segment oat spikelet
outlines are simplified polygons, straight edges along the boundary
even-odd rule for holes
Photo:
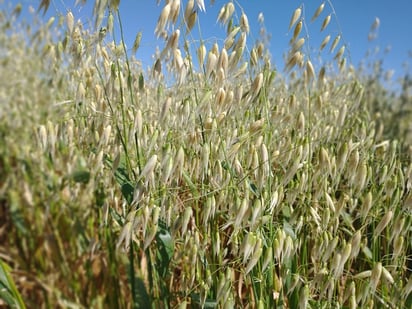
[[[342,46],[338,51],[334,58],[334,59],[338,60],[336,59],[340,59],[343,54],[345,50],[345,46]]]
[[[320,46],[320,50],[321,52],[328,43],[329,43],[331,36],[329,35],[327,35],[322,42]]]
[[[313,66],[310,60],[308,60],[306,64],[306,70],[308,78],[311,80],[315,78],[315,71]]]
[[[291,18],[289,26],[289,31],[292,27],[297,21],[300,18],[301,14],[301,8],[297,8],[294,12]]]
[[[170,20],[175,24],[177,21],[179,15],[180,7],[180,0],[173,0],[172,3],[170,11]]]
[[[137,51],[140,45],[141,40],[142,36],[142,31],[141,31],[139,32],[138,32],[135,38],[132,48],[132,52],[134,55]]]
[[[184,17],[186,21],[187,23],[188,21],[190,16],[193,12],[194,6],[194,0],[189,0],[186,5],[184,16]]]
[[[208,56],[206,68],[206,77],[210,77],[213,71],[214,72],[215,72],[217,63],[217,56],[211,51],[209,51]]]
[[[157,155],[153,155],[147,162],[141,173],[139,178],[141,179],[148,176],[153,172],[155,167],[157,163]]]
[[[299,35],[301,31],[303,24],[303,23],[304,22],[300,21],[296,24],[293,35],[293,39],[292,39],[294,42]]]
[[[202,42],[201,44],[197,50],[197,56],[199,64],[199,65],[201,68],[203,67],[206,54],[206,48],[204,44]]]
[[[155,34],[158,36],[156,37],[160,37],[161,33],[165,30],[165,27],[169,19],[169,17],[171,9],[171,2],[170,2],[166,4],[162,11],[160,15],[155,29]]]
[[[304,45],[305,41],[305,39],[304,38],[300,38],[300,39],[294,42],[293,46],[293,50],[296,51],[300,50],[303,45]]]
[[[393,214],[392,210],[389,210],[382,218],[381,220],[375,229],[373,234],[375,238],[376,237],[379,236],[391,220],[393,216]]]
[[[324,8],[325,4],[324,1],[317,9],[314,14],[312,18],[311,17],[311,22],[315,21],[319,16],[322,12]]]
[[[340,40],[341,36],[339,35],[337,35],[332,43],[330,50],[330,52],[333,52],[334,50],[338,44]]]
[[[193,28],[196,22],[197,16],[197,12],[195,11],[193,11],[190,15],[187,21],[186,22],[186,26],[187,32],[190,32]]]
[[[258,94],[262,87],[263,83],[263,73],[259,73],[256,77],[252,84],[251,92],[252,92],[254,96]]]
[[[299,50],[289,57],[289,58],[286,64],[286,71],[290,71],[295,65],[299,65],[302,60],[303,56],[301,52]]]
[[[380,262],[376,263],[376,264],[372,270],[371,274],[370,281],[371,294],[374,294],[376,290],[378,284],[380,280],[382,272],[382,263]]]
[[[242,31],[246,32],[248,35],[250,30],[248,19],[246,14],[244,13],[242,13],[240,21],[240,24]]]
[[[69,11],[66,17],[66,21],[67,27],[69,34],[71,34],[73,30],[74,24],[74,17],[71,11]]]
[[[324,20],[321,27],[321,31],[323,31],[328,25],[331,19],[331,15],[328,15]]]

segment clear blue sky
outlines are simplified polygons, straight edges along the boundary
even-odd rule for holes
[[[314,48],[318,47],[327,33],[333,36],[339,32],[338,22],[343,34],[343,38],[349,49],[352,62],[356,67],[368,51],[379,45],[381,52],[373,59],[383,59],[385,69],[395,69],[397,75],[404,75],[405,71],[401,64],[411,60],[407,52],[412,50],[411,26],[409,20],[412,13],[412,0],[331,0],[339,20],[333,18],[325,32],[320,32],[322,20],[331,10],[327,2],[323,12],[316,22],[311,24],[310,20],[314,12],[322,1],[318,0],[297,1],[293,0],[239,0],[234,3],[240,4],[248,16],[252,35],[248,43],[252,43],[258,34],[258,25],[257,18],[259,13],[264,12],[266,30],[272,37],[270,45],[273,61],[279,69],[283,69],[283,55],[287,50],[292,31],[287,31],[292,12],[303,3],[306,20],[309,29],[310,45]],[[163,47],[163,41],[155,39],[154,30],[162,7],[163,1],[160,6],[156,6],[156,0],[145,0],[139,1],[121,0],[120,12],[125,32],[127,46],[131,49],[135,35],[139,31],[143,32],[141,47],[136,56],[142,60],[145,68],[151,64],[151,56],[157,46]],[[215,22],[221,6],[228,1],[215,0],[215,5],[211,5],[209,0],[205,0],[206,12],[199,12],[203,40],[208,38],[210,42],[221,41],[224,37],[224,28]],[[89,0],[86,7],[72,7],[75,1],[51,0],[48,15],[56,13],[60,10],[71,9],[76,19],[80,19],[85,22],[91,19],[91,7],[94,1]],[[370,27],[377,16],[380,20],[380,26],[377,39],[371,42],[367,39]],[[37,8],[39,1],[33,0],[26,0],[18,1],[14,0],[13,3],[22,3],[26,12],[30,4]],[[384,54],[384,48],[391,46],[390,53]],[[188,1],[182,0],[183,5]],[[407,71],[411,72],[410,67]]]

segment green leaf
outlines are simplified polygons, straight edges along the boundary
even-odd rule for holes
[[[134,187],[128,173],[126,163],[124,158],[121,158],[117,168],[116,169],[114,173],[115,178],[117,182],[120,186],[122,194],[126,201],[130,206],[133,200],[134,191]],[[113,166],[112,161],[107,157],[105,157],[105,162],[112,168]]]
[[[159,262],[159,267],[158,271],[161,276],[164,277],[166,276],[169,265],[174,253],[174,243],[171,234],[162,222],[160,221],[158,231],[156,235],[157,247],[157,258]]]
[[[139,78],[139,90],[142,91],[144,90],[144,77],[142,73],[140,73]]]
[[[4,300],[7,304],[13,308],[17,308],[22,309],[26,308],[21,296],[16,287],[13,280],[10,275],[10,267],[6,264],[0,259],[0,298]]]
[[[205,309],[213,309],[218,307],[217,305],[217,301],[214,299],[207,298],[204,302],[204,304],[202,301],[199,294],[197,293],[192,293],[190,296],[193,304],[200,306]]]
[[[90,178],[90,173],[88,170],[82,169],[81,169],[74,171],[71,175],[70,173],[69,179],[70,179],[77,183],[81,183],[86,184],[89,182]]]
[[[147,308],[151,308],[151,304],[149,295],[147,292],[144,282],[141,278],[135,277],[134,280],[135,287],[134,292],[135,293],[134,298],[136,301],[134,304],[134,308],[140,308],[144,309]]]

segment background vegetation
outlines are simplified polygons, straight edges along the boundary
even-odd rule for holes
[[[373,72],[354,68],[347,62],[345,46],[339,39],[343,34],[325,40],[318,48],[319,53],[332,53],[333,61],[316,68],[305,48],[304,22],[312,16],[303,17],[301,7],[291,13],[291,42],[284,69],[271,66],[262,17],[262,37],[253,44],[247,41],[249,29],[247,16],[235,2],[224,3],[218,19],[227,29],[227,38],[209,47],[202,42],[190,42],[187,35],[195,24],[197,11],[204,8],[203,1],[173,1],[163,4],[156,32],[165,39],[164,49],[157,51],[153,66],[147,73],[122,43],[122,26],[115,2],[96,1],[95,16],[98,31],[87,29],[69,13],[42,23],[33,14],[35,22],[29,24],[16,22],[22,6],[8,7],[0,13],[0,140],[0,297],[10,306],[20,308],[235,308],[405,308],[412,306],[412,203],[411,126],[411,80],[405,75],[400,92],[394,92],[384,87],[384,73],[378,61]],[[313,19],[325,32],[333,15],[328,0],[313,14]],[[48,1],[41,1],[41,9],[47,9]],[[139,33],[133,49],[138,50]]]

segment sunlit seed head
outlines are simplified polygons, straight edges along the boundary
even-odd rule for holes
[[[249,24],[247,16],[245,13],[242,13],[240,21],[240,24],[242,31],[247,32],[245,33],[249,34],[250,28],[249,29]]]
[[[184,16],[186,23],[188,23],[188,21],[194,10],[194,0],[188,0],[186,6]]]
[[[259,73],[255,78],[252,84],[251,91],[253,94],[254,95],[258,95],[258,94],[262,87],[263,83],[263,73]]]
[[[169,2],[163,8],[158,20],[155,30],[155,34],[156,34],[158,38],[165,29],[166,25],[169,20],[170,13],[171,9],[171,2]]]
[[[331,19],[331,15],[328,15],[324,20],[321,27],[321,31],[323,31],[328,25]]]
[[[302,10],[300,9],[302,8],[297,8],[294,12],[290,20],[289,27],[289,29],[291,29],[293,25],[297,22],[301,15]]]
[[[381,276],[382,272],[382,264],[381,262],[377,262],[373,268],[371,273],[370,282],[371,293],[374,294],[376,290],[377,286],[380,281]]]
[[[175,24],[177,22],[180,10],[180,0],[172,0],[171,4],[170,13],[170,20]]]
[[[189,16],[187,20],[186,21],[186,28],[187,32],[190,32],[193,28],[196,22],[197,18],[197,12],[195,11],[193,11]]]
[[[204,64],[204,62],[206,55],[206,48],[204,44],[202,42],[201,44],[197,50],[197,54],[199,65],[202,68]]]
[[[326,46],[329,42],[331,37],[330,35],[327,35],[323,40],[321,43],[320,47],[320,51],[322,51]]]
[[[341,35],[337,35],[332,43],[330,50],[330,52],[333,52],[334,50],[337,46],[340,41],[341,37]]]
[[[317,9],[314,14],[312,18],[311,19],[312,22],[315,21],[322,12],[324,8],[325,4],[324,1]]]
[[[382,218],[378,225],[376,227],[373,233],[374,237],[378,237],[389,223],[391,220],[393,216],[393,211],[391,210],[389,210]]]
[[[296,24],[294,31],[292,41],[295,41],[299,35],[301,31],[303,23],[304,22],[300,21]]]
[[[73,30],[74,26],[74,17],[71,11],[69,11],[66,16],[66,21],[67,27],[69,34],[71,34]]]
[[[222,105],[225,101],[226,96],[226,92],[221,86],[218,91],[216,95],[215,102],[218,105]]]

